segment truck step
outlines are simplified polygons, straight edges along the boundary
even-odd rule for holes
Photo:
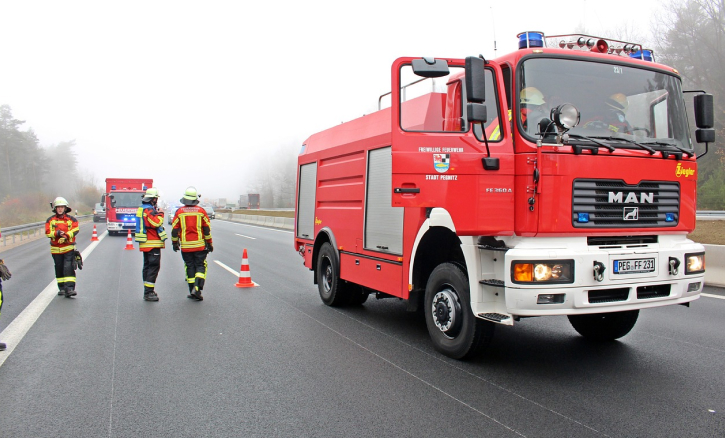
[[[505,252],[511,249],[513,249],[512,248],[504,246],[496,246],[481,244],[477,245],[478,249],[493,251],[498,251]]]
[[[483,284],[496,287],[505,287],[505,282],[501,280],[491,279],[484,279],[479,281],[480,284]]]
[[[511,318],[509,315],[507,315],[496,313],[480,313],[479,312],[478,317],[487,320],[499,323],[507,320]]]

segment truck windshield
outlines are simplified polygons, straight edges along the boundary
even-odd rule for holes
[[[570,130],[570,144],[586,140],[582,138],[604,139],[609,146],[635,148],[635,143],[656,149],[672,147],[692,150],[680,80],[675,76],[652,70],[629,66],[579,60],[548,58],[535,58],[524,61],[521,68],[521,82],[517,92],[520,99],[518,122],[521,132],[532,140],[537,139],[538,123],[543,117],[549,118],[551,109],[563,103],[573,104],[581,113],[579,125]]]
[[[111,192],[111,195],[115,201],[114,208],[133,208],[140,207],[142,202],[143,193],[139,192],[134,193],[132,192]]]

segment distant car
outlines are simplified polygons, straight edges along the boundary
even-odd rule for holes
[[[106,215],[105,208],[101,206],[101,204],[100,203],[96,203],[93,212],[93,221],[96,222],[100,222],[105,220],[106,219]]]
[[[177,206],[170,206],[167,210],[166,217],[167,215],[167,221],[169,225],[171,225],[176,212],[180,205],[175,205]]]
[[[215,219],[215,212],[212,206],[204,206],[203,208],[205,209],[210,220],[211,219]]]

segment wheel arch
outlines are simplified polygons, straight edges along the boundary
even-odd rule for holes
[[[411,292],[411,300],[422,301],[428,279],[434,268],[442,263],[449,262],[458,265],[463,272],[467,274],[467,266],[464,253],[461,247],[462,242],[456,233],[455,227],[449,214],[445,209],[436,208],[431,211],[428,218],[419,229],[413,248],[409,273],[409,284],[413,285]]]
[[[312,261],[314,285],[318,283],[317,278],[317,260],[319,253],[320,249],[324,243],[330,243],[334,251],[338,261],[339,261],[340,257],[338,248],[334,234],[329,227],[322,227],[319,231],[315,239],[313,248]]]

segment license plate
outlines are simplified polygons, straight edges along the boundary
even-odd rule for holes
[[[647,258],[645,259],[636,259],[618,260],[614,260],[613,270],[614,274],[621,274],[644,273],[654,272],[655,268],[655,258]]]

